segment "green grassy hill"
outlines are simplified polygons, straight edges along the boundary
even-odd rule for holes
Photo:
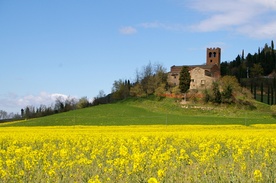
[[[188,104],[184,105],[172,99],[167,98],[159,100],[155,98],[147,98],[145,99],[130,99],[112,104],[107,104],[58,114],[41,118],[26,120],[15,123],[8,123],[0,125],[2,126],[60,126],[83,125],[138,125],[161,124],[166,124],[170,125],[175,124],[203,124],[207,125],[222,124],[239,124],[243,125],[258,124],[271,124],[276,123],[276,120],[273,116],[271,106],[256,102],[257,109],[251,110],[244,107],[233,105],[222,105],[218,106],[210,105]]]

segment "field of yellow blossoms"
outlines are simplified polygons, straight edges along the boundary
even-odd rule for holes
[[[66,127],[0,127],[0,182],[62,182],[66,183],[81,182],[97,183],[102,182],[148,182],[152,183],[161,182],[242,182],[276,182],[276,125],[232,126],[159,126],[142,126],[86,127],[82,126]]]

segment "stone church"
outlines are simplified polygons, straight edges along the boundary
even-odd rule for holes
[[[206,64],[204,65],[190,65],[188,66],[191,78],[190,89],[194,89],[201,90],[211,87],[213,82],[214,81],[220,77],[220,71],[221,53],[221,49],[219,48],[207,48],[206,57]],[[177,66],[173,65],[170,69],[170,71],[168,74],[168,82],[171,86],[175,86],[179,85],[179,80],[180,72],[183,66]]]

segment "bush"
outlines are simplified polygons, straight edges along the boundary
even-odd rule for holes
[[[211,101],[211,96],[209,92],[209,90],[205,89],[204,91],[204,95],[203,99],[205,103],[207,103]]]
[[[252,94],[247,89],[243,88],[239,85],[238,80],[233,76],[225,76],[220,79],[220,80],[213,82],[212,88],[204,90],[204,98],[203,98],[205,103],[211,102],[214,103],[219,104],[221,103],[230,104],[234,103],[239,105],[250,106],[253,110],[254,106],[250,101],[252,98]]]
[[[222,102],[221,98],[221,94],[219,88],[219,83],[217,82],[213,82],[212,88],[213,87],[212,89],[213,93],[213,98],[212,99],[213,103],[221,104],[220,103]]]

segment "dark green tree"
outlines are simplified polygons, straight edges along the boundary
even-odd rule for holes
[[[214,99],[213,97],[213,102],[216,103],[220,104],[222,102],[221,97],[221,93],[219,89],[219,83],[217,82],[213,82],[213,93]]]
[[[263,68],[260,63],[256,64],[253,64],[253,67],[251,69],[251,77],[255,78],[260,77],[263,73],[264,72]]]
[[[27,119],[31,118],[31,112],[29,107],[27,106],[25,109],[25,113],[24,117]]]
[[[271,42],[272,58],[274,65],[274,72],[276,69],[276,61],[275,57],[274,44],[273,39]]]
[[[180,73],[179,82],[179,88],[181,92],[181,93],[185,93],[189,90],[190,86],[191,78],[188,67],[187,66],[183,66]]]
[[[229,75],[230,74],[229,69],[229,64],[225,61],[226,62],[222,62],[220,65],[221,76]]]
[[[121,79],[117,81],[114,81],[112,91],[112,98],[116,100],[120,100],[125,99],[128,97],[129,97],[130,93],[130,82],[126,80],[124,81]]]
[[[261,84],[261,102],[263,102],[263,81]]]

